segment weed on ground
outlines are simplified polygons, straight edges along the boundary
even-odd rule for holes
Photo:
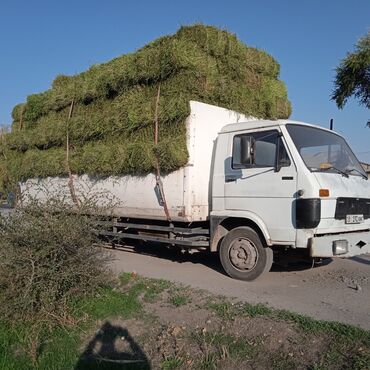
[[[20,324],[14,326],[4,322],[0,334],[0,368],[5,370],[44,369],[232,369],[367,369],[370,362],[370,333],[348,325],[320,321],[285,311],[275,310],[263,305],[252,305],[235,302],[200,291],[161,280],[148,279],[134,274],[121,274],[112,287],[101,289],[92,297],[72,302],[70,307],[75,324],[56,327],[52,332],[41,333],[37,341],[32,341],[32,327]],[[33,346],[37,346],[32,352],[28,349]]]

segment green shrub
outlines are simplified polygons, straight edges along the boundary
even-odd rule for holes
[[[68,315],[68,306],[70,302],[92,294],[98,289],[109,282],[107,264],[109,257],[100,247],[94,246],[98,239],[93,232],[93,220],[82,212],[72,212],[72,207],[61,200],[46,200],[44,204],[30,199],[23,207],[17,209],[6,217],[0,217],[0,314],[3,319],[27,321],[57,321]]]

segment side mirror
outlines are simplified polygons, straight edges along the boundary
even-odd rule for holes
[[[253,164],[253,141],[254,141],[252,137],[250,136],[244,136],[244,134],[241,138],[240,147],[241,151],[240,156],[240,163],[247,166]]]

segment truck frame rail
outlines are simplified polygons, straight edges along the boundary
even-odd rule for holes
[[[97,221],[96,223],[99,228],[95,231],[99,236],[107,238],[113,242],[117,239],[121,241],[126,239],[130,240],[140,240],[150,242],[163,243],[175,246],[180,246],[190,248],[200,248],[209,247],[209,229],[198,223],[193,225],[178,223],[162,223],[164,222],[153,223],[153,220],[140,220],[130,219],[125,222],[118,220],[107,220]]]

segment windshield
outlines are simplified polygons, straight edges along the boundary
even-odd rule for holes
[[[292,124],[288,124],[286,127],[298,151],[307,167],[312,171],[322,171],[336,173],[341,173],[347,175],[367,176],[361,165],[344,139],[336,134],[317,128]]]

